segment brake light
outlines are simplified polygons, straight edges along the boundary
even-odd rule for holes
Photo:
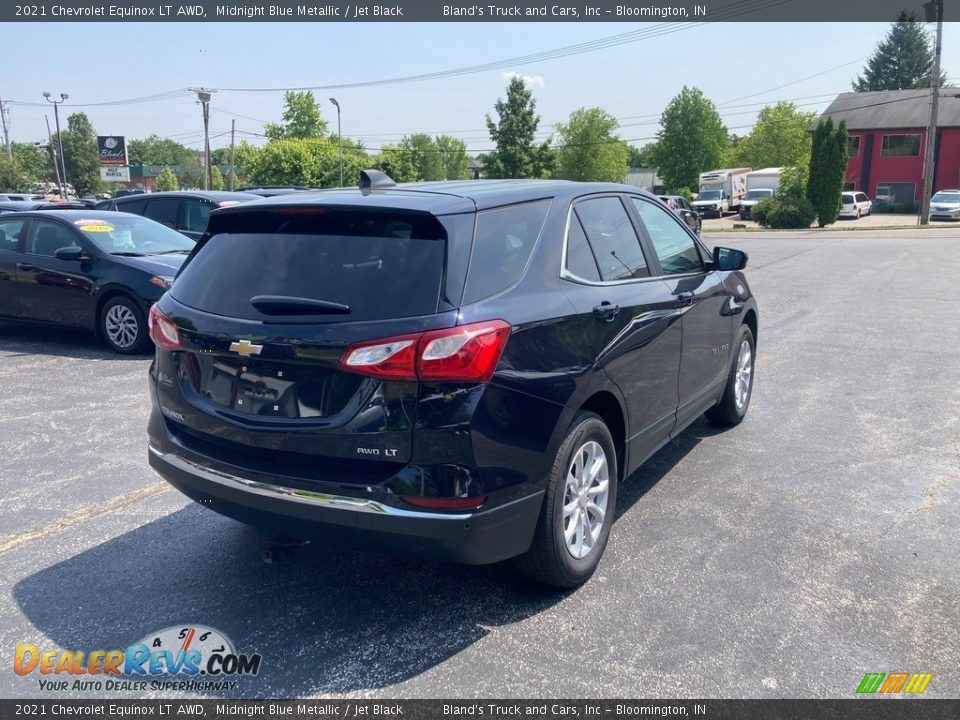
[[[178,330],[176,324],[157,307],[157,305],[153,305],[150,310],[148,318],[149,335],[152,340],[157,346],[167,350],[178,350],[182,349]]]
[[[381,339],[356,344],[347,348],[339,363],[340,369],[389,380],[414,380],[444,382],[486,382],[490,380],[498,364],[510,333],[511,325],[501,320],[494,320],[439,330]]]
[[[401,496],[404,501],[415,506],[435,510],[455,510],[478,509],[486,502],[486,496],[467,497],[455,498],[445,498],[414,496]]]

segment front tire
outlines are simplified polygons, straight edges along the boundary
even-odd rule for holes
[[[150,346],[146,320],[142,311],[131,299],[123,296],[118,296],[109,300],[103,307],[100,314],[100,335],[109,347],[115,352],[122,354],[134,354],[143,352]]]
[[[748,410],[751,397],[754,377],[755,343],[753,334],[748,325],[742,325],[739,330],[732,355],[732,361],[724,393],[719,403],[706,412],[706,417],[713,423],[723,426],[734,426],[742,422]]]
[[[549,479],[531,550],[514,561],[522,574],[535,581],[562,588],[572,588],[586,582],[596,570],[608,539],[616,506],[618,469],[615,448],[608,428],[598,415],[581,411],[574,419],[558,451]]]

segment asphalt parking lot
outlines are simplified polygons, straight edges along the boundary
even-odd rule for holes
[[[191,621],[220,629],[241,649],[263,654],[260,676],[242,681],[231,697],[364,696],[417,697],[851,697],[864,672],[932,672],[926,696],[955,697],[960,694],[960,317],[957,307],[960,228],[904,232],[731,234],[709,238],[749,252],[748,276],[761,306],[758,365],[751,411],[743,425],[721,433],[701,420],[639,470],[622,489],[611,542],[596,577],[575,592],[559,593],[519,581],[506,566],[467,568],[312,545],[273,565],[261,561],[262,542],[252,530],[187,501],[153,475],[146,462],[147,359],[114,357],[84,334],[0,324],[0,617],[0,697],[52,697],[10,669],[17,643],[84,650],[122,648],[161,628]]]

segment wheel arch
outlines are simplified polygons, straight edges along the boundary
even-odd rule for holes
[[[758,342],[758,320],[756,311],[754,308],[750,308],[744,316],[743,323],[749,327],[753,336],[755,346]]]
[[[602,390],[593,394],[581,405],[580,410],[592,412],[599,416],[607,426],[613,439],[616,453],[618,469],[618,479],[622,481],[625,477],[627,458],[627,430],[626,417],[622,406],[618,398],[611,392],[607,390]]]

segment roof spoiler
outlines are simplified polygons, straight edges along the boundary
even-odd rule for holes
[[[374,190],[396,187],[397,183],[391,178],[381,171],[373,169],[360,170],[359,190],[367,192]]]

